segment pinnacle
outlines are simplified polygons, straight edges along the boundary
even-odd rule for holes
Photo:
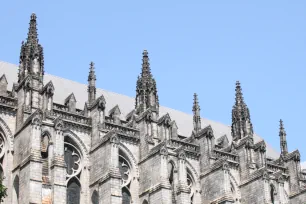
[[[95,80],[96,80],[95,71],[95,69],[94,64],[95,66],[94,62],[91,61],[90,64],[90,68],[88,77],[88,81]]]
[[[142,70],[141,74],[142,78],[152,78],[152,76],[150,66],[148,54],[148,52],[149,51],[145,50],[143,52],[142,66]]]
[[[91,61],[90,66],[90,71],[94,71],[94,62]]]
[[[148,51],[146,50],[143,51],[143,56],[146,57],[148,57]]]
[[[235,90],[236,92],[235,96],[236,94],[236,100],[235,98],[236,102],[236,105],[241,104],[245,103],[244,102],[243,98],[242,89],[239,81],[236,81],[236,86]]]
[[[280,122],[280,135],[285,133],[285,129],[284,126],[283,121],[281,118],[279,122]]]
[[[38,39],[37,28],[36,18],[37,18],[35,13],[33,13],[30,18],[30,23],[27,40],[28,43],[34,44],[38,43]]]
[[[198,97],[196,93],[194,93],[194,100],[193,107],[193,111],[200,110],[199,102],[198,101]]]
[[[31,20],[36,20],[36,15],[37,14],[33,13],[31,15]]]

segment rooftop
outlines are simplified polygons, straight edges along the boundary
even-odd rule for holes
[[[51,80],[55,89],[53,99],[54,103],[64,104],[66,98],[73,92],[77,102],[76,107],[79,109],[83,109],[88,97],[87,94],[87,84],[83,84],[67,79],[45,73],[44,78],[44,84],[46,84]],[[120,109],[121,113],[121,119],[125,119],[126,115],[130,112],[135,108],[135,102],[134,98],[120,94],[97,88],[97,97],[103,95],[106,101],[106,113],[108,113],[114,106],[118,105]],[[193,128],[193,116],[189,114],[160,105],[159,112],[160,117],[168,112],[172,120],[175,120],[178,127],[178,134],[187,137],[191,135]],[[231,126],[203,118],[201,120],[201,127],[203,128],[209,125],[213,128],[215,138],[217,139],[226,134],[230,143],[232,139],[231,134]],[[0,62],[0,75],[1,77],[4,73],[8,82],[8,89],[11,90],[14,82],[17,82],[17,77],[18,67],[17,65],[1,61]],[[277,159],[279,157],[279,153],[275,150],[267,143],[267,156]],[[259,136],[254,133],[254,138],[255,144],[263,139]]]

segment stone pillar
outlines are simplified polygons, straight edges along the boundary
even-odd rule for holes
[[[107,177],[104,177],[100,179],[99,184],[99,194],[101,198],[102,203],[108,203],[121,204],[122,202],[122,194],[121,183],[122,185],[121,175],[119,169],[119,150],[118,146],[119,140],[115,133],[113,133],[113,134],[110,138],[110,142],[105,148],[109,151],[109,155],[107,155],[109,162],[108,173]]]
[[[42,115],[40,111],[38,111],[34,117],[33,117],[31,125],[31,144],[30,157],[29,182],[29,191],[30,203],[35,203],[40,204],[42,200],[42,170],[41,149],[41,131]]]
[[[62,120],[58,119],[55,123],[55,137],[53,151],[53,157],[51,165],[51,182],[53,185],[52,202],[58,204],[66,204],[66,167],[64,157],[64,138],[63,133],[64,125]]]
[[[177,198],[178,204],[190,204],[190,190],[188,187],[187,183],[187,179],[186,160],[186,156],[184,151],[181,151],[178,156],[178,166],[179,182],[177,190]]]
[[[264,192],[264,201],[265,203],[269,203],[270,201],[270,196],[269,181],[269,177],[268,173],[264,173],[263,178],[264,186],[264,190],[263,188]]]
[[[278,185],[279,183],[278,187],[279,191],[278,196],[279,204],[285,204],[286,202],[286,201],[284,193],[284,182],[282,178],[281,177],[278,181]]]

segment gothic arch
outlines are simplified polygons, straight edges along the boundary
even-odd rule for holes
[[[200,180],[200,179],[199,175],[195,169],[187,159],[186,160],[186,166],[190,171],[192,173],[192,177],[193,176],[196,183],[199,184]]]
[[[5,140],[7,140],[7,144],[8,144],[10,150],[13,151],[13,145],[14,137],[9,127],[4,120],[0,117],[0,130],[2,130],[4,134],[4,136],[3,134]]]
[[[119,145],[119,150],[122,151],[127,158],[131,163],[132,167],[135,172],[135,176],[139,177],[139,173],[138,168],[137,161],[133,154],[123,143],[119,142],[118,147]]]
[[[177,166],[176,162],[172,159],[169,159],[168,162],[169,163],[173,165],[175,171],[177,171]]]
[[[89,155],[88,151],[89,152],[86,146],[82,140],[81,141],[80,137],[71,131],[69,130],[65,130],[64,133],[64,137],[69,137],[75,144],[76,142],[77,147],[79,150],[85,162],[84,162],[87,166],[89,163]]]
[[[16,175],[13,182],[13,201],[14,203],[18,203],[19,199],[19,190],[20,184],[19,177],[20,176]]]
[[[52,135],[49,130],[43,130],[41,134],[41,136],[43,136],[47,135],[49,138],[50,143],[52,140]]]
[[[99,204],[99,198],[100,200],[99,195],[97,191],[98,190],[94,190],[92,194],[91,199],[92,204]]]
[[[233,186],[234,187],[236,196],[239,201],[241,198],[241,194],[238,183],[235,178],[230,171],[228,171],[230,182]]]

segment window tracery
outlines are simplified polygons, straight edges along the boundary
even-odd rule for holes
[[[5,154],[6,150],[5,152],[5,142],[3,137],[1,133],[0,135],[0,179],[2,180],[4,177],[4,173],[3,162]]]
[[[191,172],[187,167],[187,183],[188,187],[190,190],[190,198],[191,204],[195,203],[194,202],[195,185],[195,182]]]
[[[80,204],[80,198],[81,188],[80,179],[82,168],[82,156],[73,141],[67,137],[65,138],[64,149],[64,158],[66,166],[66,170],[67,174],[66,176],[67,188],[67,204]]]
[[[130,188],[131,184],[132,176],[132,167],[128,159],[124,156],[123,152],[119,151],[119,169],[122,179],[122,204],[130,204],[132,199],[131,198]]]

